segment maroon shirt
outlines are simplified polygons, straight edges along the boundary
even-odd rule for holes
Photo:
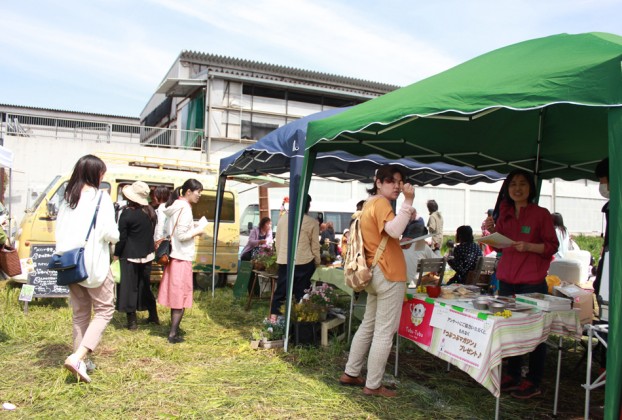
[[[552,257],[557,251],[559,246],[551,216],[548,210],[535,204],[529,204],[520,210],[519,217],[515,218],[515,210],[513,205],[503,202],[500,208],[500,214],[496,224],[496,231],[515,241],[521,241],[539,244],[544,243],[545,247],[543,254],[528,252],[520,252],[512,247],[502,249],[502,256],[499,262],[496,273],[498,279],[510,284],[538,284],[545,280]]]

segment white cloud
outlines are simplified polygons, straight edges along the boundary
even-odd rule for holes
[[[226,2],[213,0],[144,0],[40,1],[25,0],[4,5],[0,39],[3,58],[0,62],[0,103],[12,92],[26,105],[31,98],[41,101],[47,88],[63,86],[83,95],[83,102],[93,109],[107,96],[110,108],[99,112],[118,113],[117,107],[136,116],[147,102],[181,50],[194,50],[386,83],[405,85],[436,73],[487,51],[527,39],[563,32],[572,33],[594,31],[619,32],[619,20],[622,10],[619,0],[489,0],[426,2],[398,0],[356,0],[239,0]]]
[[[307,69],[341,74],[347,76],[400,84],[406,84],[454,65],[455,61],[438,49],[385,22],[378,22],[354,9],[337,4],[325,2],[268,0],[250,2],[242,1],[219,3],[217,7],[207,7],[213,2],[196,0],[177,1],[171,0],[154,0],[155,3],[213,26],[224,32],[223,37],[229,36],[252,39],[247,45],[249,50],[265,47],[271,51],[273,57],[285,57],[280,60],[255,58],[263,61],[300,67],[299,62],[308,63]]]

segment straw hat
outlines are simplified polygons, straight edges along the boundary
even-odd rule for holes
[[[150,190],[149,186],[145,183],[141,181],[137,181],[132,184],[124,186],[122,190],[123,195],[129,200],[142,205],[147,205],[149,196]]]

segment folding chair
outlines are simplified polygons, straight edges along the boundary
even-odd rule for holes
[[[446,262],[445,258],[442,257],[438,258],[424,258],[419,260],[417,266],[418,278],[416,284],[416,288],[422,284],[422,279],[425,273],[437,273],[439,277],[439,285],[442,284],[444,275]]]
[[[475,285],[483,288],[487,288],[490,284],[490,280],[493,273],[495,272],[498,261],[497,257],[479,257],[475,269],[469,272],[466,279],[465,284],[471,285]],[[482,276],[486,276],[483,279]]]

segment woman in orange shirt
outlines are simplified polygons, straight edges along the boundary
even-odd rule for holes
[[[347,364],[344,372],[340,379],[340,384],[347,385],[364,386],[363,394],[390,397],[395,397],[397,393],[382,386],[382,380],[395,333],[398,327],[406,285],[406,263],[399,241],[413,211],[414,187],[410,184],[404,182],[404,176],[399,166],[385,165],[377,170],[373,187],[367,190],[371,197],[366,202],[363,208],[361,218],[361,226],[367,265],[371,265],[382,238],[388,236],[386,246],[373,270],[372,280],[365,290],[368,294],[364,318],[353,339]],[[391,202],[397,199],[400,193],[404,193],[404,201],[396,216],[393,209]],[[361,373],[368,350],[367,367],[367,378],[362,378]]]

